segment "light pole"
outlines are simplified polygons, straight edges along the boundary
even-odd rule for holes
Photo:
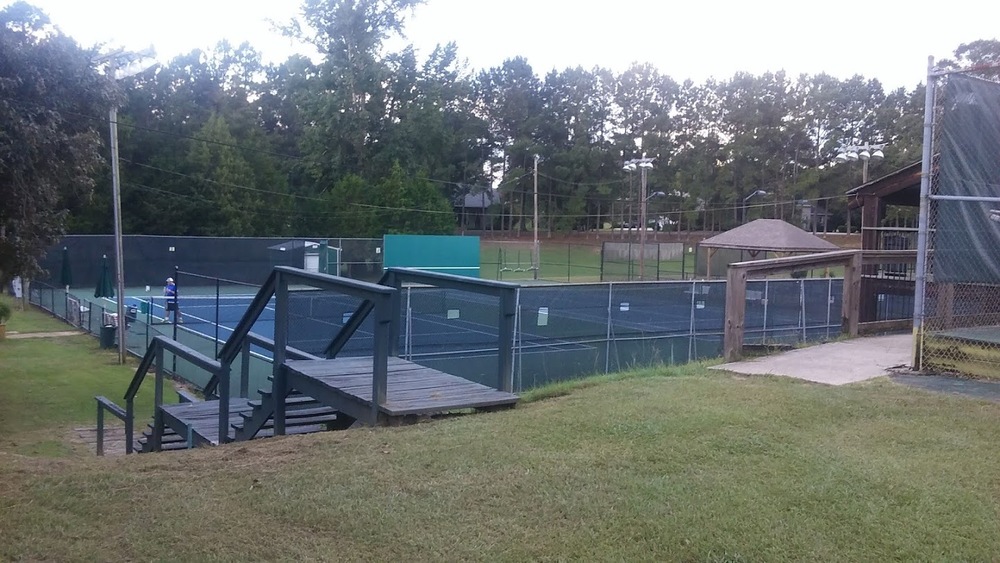
[[[842,143],[838,150],[838,154],[835,160],[841,163],[850,162],[862,160],[862,185],[867,184],[869,180],[869,160],[881,160],[884,156],[883,149],[887,146],[885,143],[879,144],[864,143],[863,145],[849,145]],[[850,210],[849,206],[846,212],[847,226],[847,233],[850,234],[851,230],[851,219]]]
[[[758,189],[753,192],[743,199],[743,223],[745,224],[747,221],[747,204],[750,199],[758,195],[763,196],[768,195],[768,191]]]
[[[126,325],[124,299],[125,295],[123,247],[119,160],[117,106],[113,104],[109,112],[113,201],[116,283],[116,311],[119,360],[121,364],[125,364],[127,352],[125,329]],[[115,80],[135,75],[151,67],[155,62],[150,60],[155,55],[151,47],[139,53],[127,52],[120,49],[94,59],[94,63],[107,65],[108,75]]]
[[[630,159],[624,163],[624,169],[630,172],[638,168],[641,173],[639,202],[640,200],[640,219],[639,223],[640,233],[639,274],[640,281],[644,280],[645,245],[646,237],[647,220],[646,215],[648,198],[646,194],[647,178],[647,170],[653,168],[653,158],[640,158],[638,159]]]
[[[881,160],[884,156],[883,149],[888,145],[884,144],[872,144],[866,143],[862,145],[841,145],[838,149],[839,153],[835,160],[838,162],[846,162],[862,160],[863,164],[862,171],[862,184],[868,183],[869,160]]]

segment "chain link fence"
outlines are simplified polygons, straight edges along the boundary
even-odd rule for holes
[[[916,326],[919,332],[918,364],[921,370],[952,373],[980,377],[998,377],[997,367],[1000,363],[1000,157],[1000,83],[965,74],[946,74],[930,78],[933,125],[925,149],[926,171],[926,220],[919,225],[926,242],[920,249],[920,259],[925,267],[917,272]]]
[[[568,284],[521,286],[517,291],[513,361],[515,390],[520,391],[553,382],[647,366],[680,364],[721,355],[724,336],[726,281],[675,281],[671,282]],[[487,385],[495,384],[498,349],[498,298],[449,288],[405,287],[401,296],[400,357]],[[748,281],[745,344],[788,345],[836,338],[840,333],[841,279],[763,279]],[[142,357],[153,337],[163,334],[209,356],[215,356],[250,303],[252,291],[241,297],[234,292],[250,289],[238,284],[220,288],[215,296],[185,296],[183,283],[192,276],[181,274],[178,300],[183,324],[163,323],[163,307],[157,300],[127,302],[126,341],[129,352]],[[290,301],[289,345],[320,356],[359,304],[355,298],[318,291],[291,292]],[[99,337],[116,305],[110,299],[88,300],[37,282],[30,290],[30,302]],[[254,346],[249,362],[251,390],[269,388],[270,353]],[[369,319],[339,354],[343,356],[369,356],[373,328]],[[179,377],[201,387],[209,376],[194,366],[168,355],[166,365]],[[273,338],[274,318],[265,312],[251,330],[266,338]],[[238,362],[233,373],[243,368]]]

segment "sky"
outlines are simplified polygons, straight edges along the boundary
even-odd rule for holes
[[[887,90],[899,87],[912,88],[926,79],[927,57],[948,58],[960,44],[982,39],[1000,39],[1000,2],[977,0],[951,0],[937,5],[911,1],[817,2],[806,0],[727,0],[705,1],[636,0],[617,2],[594,0],[506,0],[496,3],[479,0],[428,0],[411,14],[406,27],[407,39],[424,55],[437,44],[454,40],[471,69],[489,68],[515,56],[525,56],[538,75],[579,65],[589,70],[598,65],[620,73],[634,62],[649,62],[679,82],[689,78],[699,83],[709,78],[725,79],[742,70],[754,74],[783,70],[792,76],[825,72],[843,80],[856,74],[879,79]],[[248,39],[271,62],[281,61],[294,52],[310,53],[273,30],[272,21],[286,21],[298,12],[299,0],[173,0],[164,3],[145,0],[36,0],[30,2],[48,12],[54,23],[85,46],[102,43],[138,50],[153,44],[162,62],[194,48],[208,48],[224,37],[236,44]]]

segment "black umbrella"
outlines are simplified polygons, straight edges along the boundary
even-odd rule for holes
[[[106,254],[102,258],[100,274],[94,294],[95,299],[103,297],[108,298],[113,298],[115,295],[113,280]]]
[[[60,285],[64,286],[68,290],[69,286],[73,285],[73,278],[68,250],[65,246],[62,251],[62,263],[60,275]]]

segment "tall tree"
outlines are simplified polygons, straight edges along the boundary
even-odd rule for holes
[[[93,52],[81,49],[75,42],[52,27],[45,14],[21,1],[0,11],[0,203],[0,283],[16,274],[30,279],[40,273],[38,258],[64,231],[68,206],[88,198],[94,187],[94,179],[103,162],[101,139],[94,126],[103,123],[89,118],[104,115],[116,100],[110,83],[93,68]]]

